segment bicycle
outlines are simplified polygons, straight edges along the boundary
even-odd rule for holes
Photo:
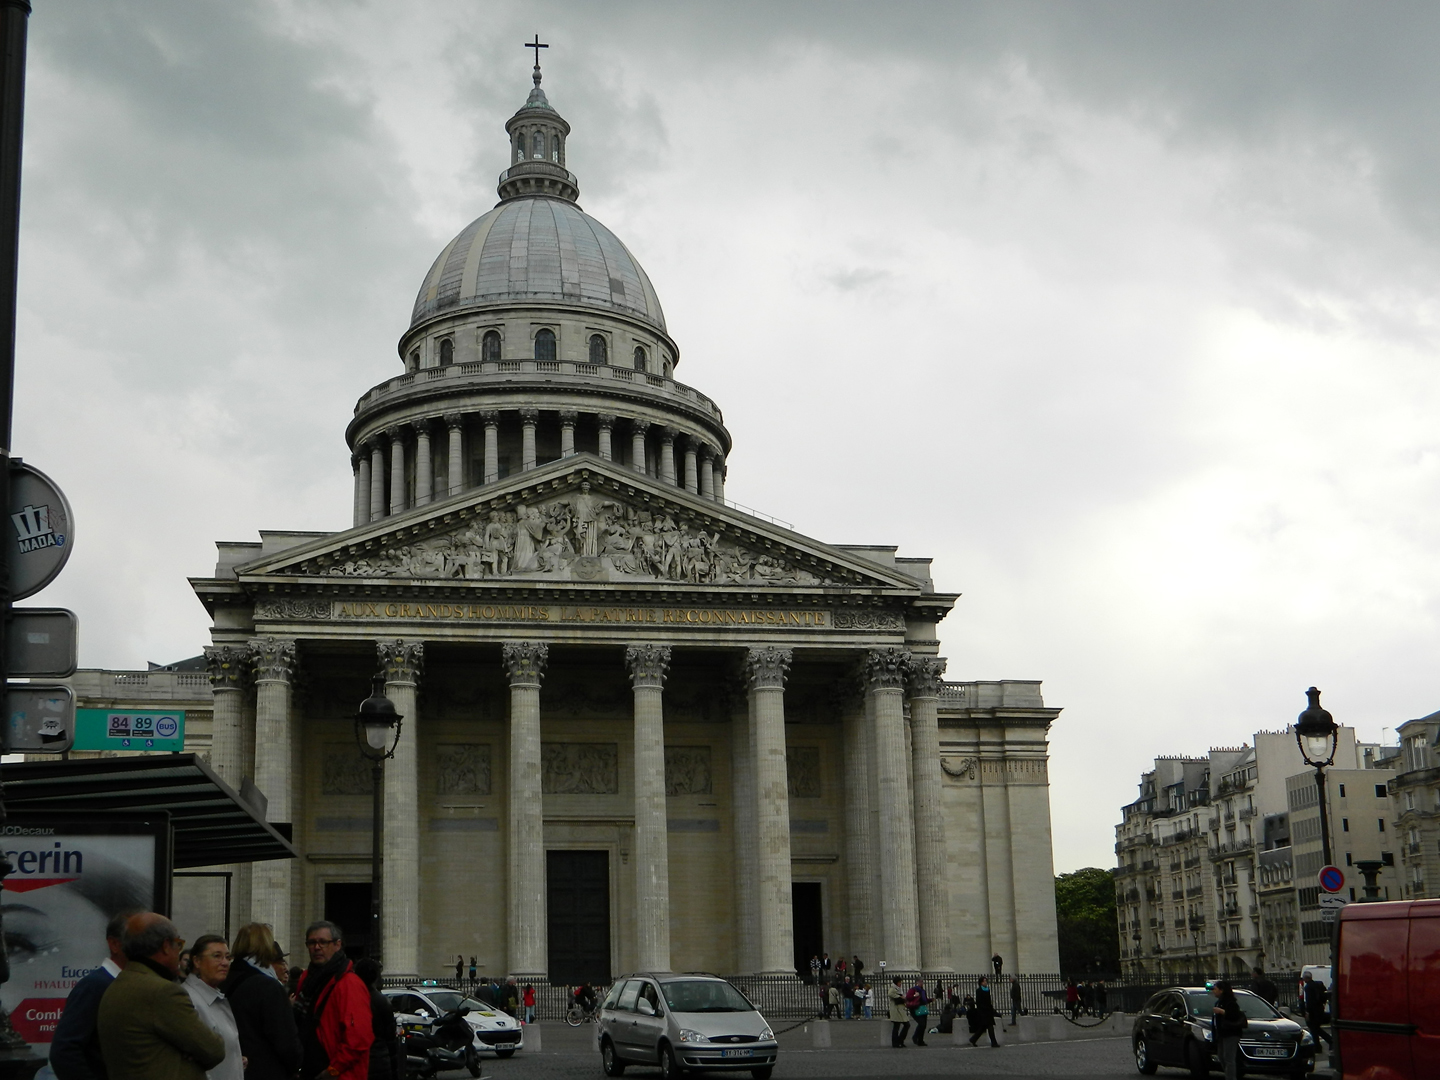
[[[585,1006],[578,1002],[572,1002],[567,1010],[565,1018],[567,1024],[572,1027],[579,1027],[583,1024],[596,1022],[597,1006]]]

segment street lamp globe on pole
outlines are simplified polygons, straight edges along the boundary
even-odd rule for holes
[[[369,954],[378,961],[381,957],[382,905],[381,833],[383,806],[383,762],[394,754],[400,735],[403,716],[397,712],[393,704],[383,693],[383,677],[375,676],[371,695],[361,703],[355,717],[355,737],[361,753],[372,764],[372,822],[371,917]]]
[[[1324,769],[1333,763],[1338,741],[1338,727],[1331,714],[1320,706],[1320,691],[1313,686],[1307,690],[1308,706],[1299,716],[1294,726],[1294,732],[1299,749],[1306,764],[1315,768],[1318,800],[1323,859],[1325,865],[1332,865],[1332,859]]]

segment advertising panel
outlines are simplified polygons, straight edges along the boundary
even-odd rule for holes
[[[14,812],[0,830],[13,871],[3,882],[5,934],[11,969],[10,980],[0,988],[0,998],[16,1030],[42,1054],[46,1052],[69,990],[108,956],[103,929],[111,916],[124,910],[169,910],[170,830],[168,815],[108,815],[103,818],[78,814],[31,815]]]
[[[109,710],[83,708],[76,710],[75,731],[73,750],[99,750],[184,751],[184,711]]]

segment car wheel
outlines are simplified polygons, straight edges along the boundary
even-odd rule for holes
[[[753,1080],[769,1080],[774,1066],[765,1066],[751,1070]]]
[[[498,1049],[495,1052],[498,1059],[507,1059],[513,1056],[516,1052],[514,1048]]]
[[[1186,1058],[1189,1068],[1192,1080],[1208,1080],[1210,1072],[1210,1056],[1207,1050],[1198,1043],[1192,1042],[1187,1048]]]
[[[1143,1075],[1154,1075],[1158,1069],[1155,1062],[1151,1060],[1146,1040],[1142,1037],[1136,1040],[1134,1045],[1135,1059],[1137,1070]]]
[[[662,1080],[676,1080],[682,1075],[683,1071],[672,1050],[668,1043],[662,1043],[660,1049],[660,1068]]]
[[[465,1066],[472,1078],[479,1078],[482,1074],[482,1063],[478,1050],[471,1046],[466,1050]]]
[[[616,1054],[612,1043],[608,1039],[602,1043],[601,1051],[603,1072],[608,1077],[619,1077],[624,1074],[626,1065]]]

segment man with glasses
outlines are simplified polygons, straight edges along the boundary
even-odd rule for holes
[[[124,925],[120,942],[128,962],[105,992],[100,1004],[97,1026],[102,1054],[109,1080],[205,1080],[206,1070],[219,1066],[226,1056],[225,1040],[203,1023],[178,979],[180,953],[185,944],[172,921],[152,911],[131,916]]]
[[[306,1079],[323,1076],[354,1080],[367,1080],[373,1033],[369,988],[353,971],[353,966],[344,953],[341,928],[323,919],[312,924],[306,930],[305,941],[311,965],[301,977],[296,997],[301,1039],[305,1051],[301,1074]]]

